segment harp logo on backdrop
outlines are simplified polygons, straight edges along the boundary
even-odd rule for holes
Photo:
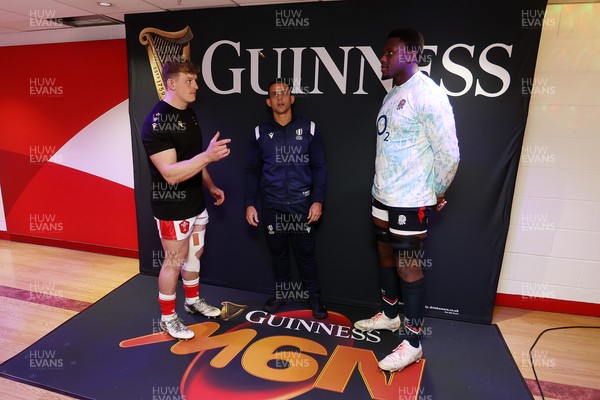
[[[291,79],[293,93],[318,95],[325,94],[321,89],[322,74],[315,73],[312,84],[300,86],[308,80],[303,78],[303,67],[308,59],[315,64],[311,71],[323,71],[327,73],[341,94],[361,95],[368,94],[364,87],[365,78],[369,73],[380,79],[380,61],[375,49],[369,46],[341,46],[334,49],[322,47],[298,47],[265,49],[261,48],[247,48],[243,51],[242,43],[229,40],[219,40],[208,46],[201,60],[201,78],[212,92],[223,95],[238,94],[250,89],[258,94],[266,95],[267,91],[259,85],[261,63],[275,63],[278,72],[290,68],[293,72]],[[505,43],[490,43],[482,49],[467,43],[457,43],[443,50],[437,45],[424,45],[425,62],[420,65],[420,70],[430,75],[432,69],[442,69],[462,79],[464,87],[457,89],[449,89],[441,78],[440,85],[450,97],[468,95],[490,97],[499,97],[507,91],[511,83],[511,75],[505,67],[490,60],[503,59],[506,66],[510,64],[513,46]],[[190,40],[194,37],[189,26],[177,32],[169,32],[149,27],[142,30],[139,37],[140,43],[146,46],[153,77],[160,100],[164,97],[166,90],[160,74],[163,63],[168,61],[190,59]],[[231,79],[227,85],[217,85],[213,77],[214,68],[222,68],[231,72]],[[232,54],[238,55],[239,65],[228,65],[219,59],[219,54],[226,54],[229,60]],[[484,80],[488,80],[490,76],[501,83],[500,87],[486,87]],[[469,54],[472,62],[467,65],[458,63],[452,60],[457,58],[464,59],[465,54]],[[291,55],[293,65],[283,65],[283,55]],[[392,86],[391,79],[381,81],[382,86],[389,91]],[[341,67],[333,60],[343,53]],[[242,76],[250,77],[248,82],[242,82]]]
[[[181,62],[190,59],[190,42],[193,37],[192,31],[188,26],[181,30],[174,32],[170,32],[150,27],[144,29],[140,32],[139,37],[140,43],[146,46],[152,73],[159,99],[163,100],[166,93],[166,88],[161,75],[163,64],[167,62]]]
[[[182,377],[180,391],[183,398],[197,398],[201,394],[205,398],[237,398],[242,391],[249,398],[273,399],[292,398],[313,390],[317,397],[320,391],[339,393],[341,397],[355,398],[357,391],[368,391],[372,399],[416,399],[416,393],[420,393],[420,386],[425,360],[411,365],[400,372],[388,374],[379,369],[374,352],[368,348],[371,343],[380,343],[379,332],[364,332],[352,328],[352,323],[345,315],[330,311],[328,320],[313,320],[311,310],[289,311],[271,314],[261,310],[245,310],[244,322],[237,324],[220,323],[211,321],[188,326],[195,332],[195,337],[188,341],[177,341],[164,332],[128,339],[119,344],[124,349],[167,342],[176,342],[170,348],[171,353],[177,355],[197,354],[190,363]],[[350,379],[355,375],[361,379]]]

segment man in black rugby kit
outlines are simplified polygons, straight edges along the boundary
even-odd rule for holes
[[[295,99],[286,83],[278,80],[270,85],[266,104],[271,108],[273,119],[256,127],[249,147],[246,168],[245,196],[246,220],[252,226],[258,226],[259,220],[256,205],[257,192],[260,191],[263,224],[266,228],[266,239],[271,254],[275,285],[275,295],[265,303],[264,310],[274,312],[291,298],[295,300],[308,300],[315,319],[327,318],[328,314],[320,299],[321,295],[317,275],[315,251],[315,234],[312,224],[320,219],[325,198],[326,171],[324,153],[321,136],[314,122],[293,115],[292,108]],[[300,277],[309,297],[289,295],[298,292],[290,282],[290,263],[288,248],[290,241],[297,261]]]
[[[215,205],[221,205],[225,199],[224,192],[214,184],[206,168],[211,163],[227,157],[230,152],[227,146],[231,139],[219,140],[220,132],[213,137],[205,151],[203,151],[202,136],[194,111],[188,107],[195,100],[198,87],[196,81],[199,68],[190,61],[165,63],[162,73],[167,91],[164,100],[157,103],[144,122],[142,130],[142,138],[147,155],[152,179],[151,203],[165,255],[158,280],[161,315],[160,329],[179,339],[191,339],[195,334],[185,326],[175,311],[177,282],[180,274],[183,280],[185,295],[184,309],[190,313],[199,313],[208,317],[218,317],[221,310],[206,303],[199,295],[199,285],[200,257],[203,251],[205,230],[208,220],[202,186],[206,187],[215,200]]]

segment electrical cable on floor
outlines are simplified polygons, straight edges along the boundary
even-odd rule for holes
[[[545,400],[541,386],[536,372],[534,362],[533,364],[532,352],[535,346],[544,333],[555,330],[572,329],[600,329],[600,326],[566,326],[562,327],[549,328],[544,330],[539,334],[531,347],[529,351],[529,356],[536,383],[540,392],[542,400]]]

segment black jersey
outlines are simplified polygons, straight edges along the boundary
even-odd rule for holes
[[[176,108],[161,100],[156,105],[146,119],[142,128],[142,139],[148,158],[152,184],[151,193],[151,203],[154,216],[161,220],[183,220],[200,214],[205,208],[205,203],[202,188],[202,171],[188,180],[171,185],[164,179],[149,157],[157,153],[170,149],[175,149],[177,154],[177,161],[190,159],[203,151],[202,136],[194,111],[189,108],[182,110]]]

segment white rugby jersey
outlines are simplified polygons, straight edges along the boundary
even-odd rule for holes
[[[393,207],[415,207],[436,205],[436,196],[444,193],[454,178],[460,158],[453,111],[446,94],[434,81],[423,73],[419,71],[402,85],[393,87],[385,97],[376,122],[377,128],[377,136],[375,174],[372,190],[373,197],[385,205]]]

